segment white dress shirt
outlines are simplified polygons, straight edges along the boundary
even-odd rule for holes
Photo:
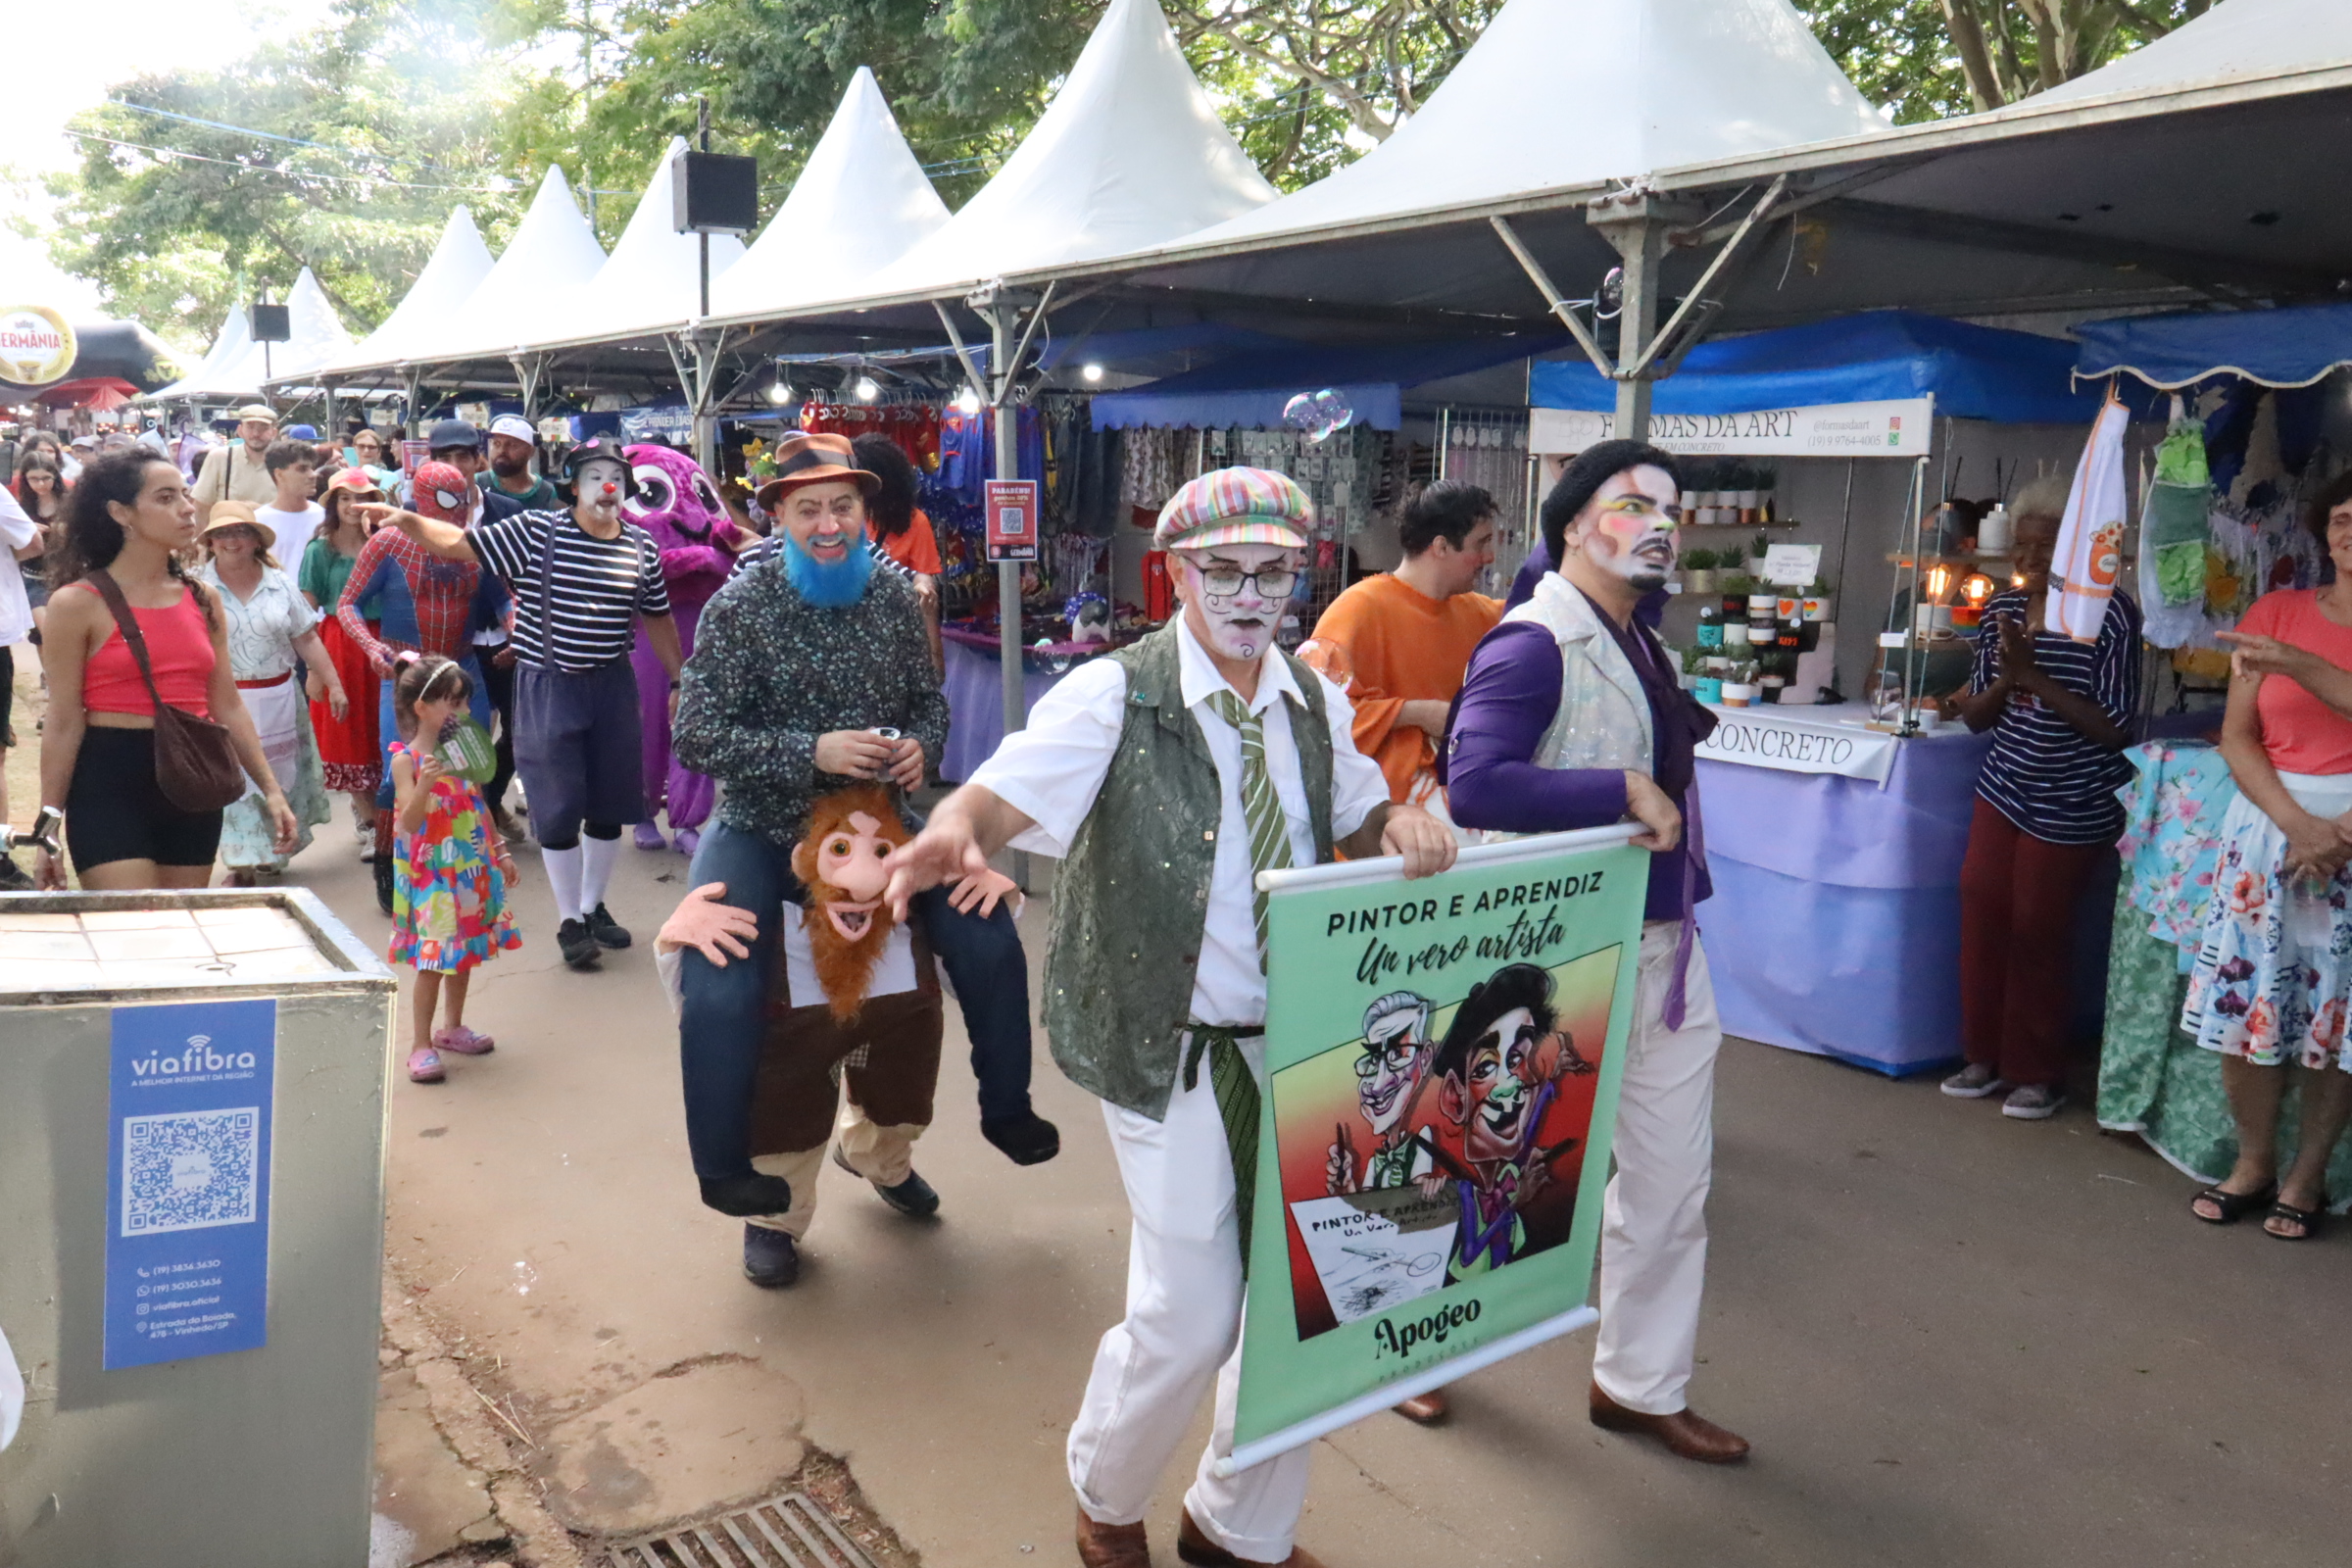
[[[1026,728],[1010,735],[970,779],[1032,819],[1035,825],[1012,840],[1013,848],[1057,858],[1066,856],[1099,793],[1118,745],[1125,715],[1126,671],[1111,659],[1098,659],[1065,676],[1033,710]],[[1239,731],[1217,715],[1209,699],[1230,687],[1184,622],[1178,621],[1182,701],[1199,725],[1218,775],[1222,800],[1214,862],[1192,1004],[1193,1016],[1200,1022],[1247,1026],[1264,1021],[1267,990],[1256,948],[1250,840],[1242,792],[1242,745]],[[1286,661],[1267,654],[1250,710],[1262,714],[1267,766],[1287,819],[1294,865],[1315,864],[1315,847],[1287,698],[1301,697]],[[1353,832],[1390,797],[1378,765],[1359,752],[1352,737],[1353,709],[1342,690],[1320,676],[1333,751],[1332,831],[1336,840]]]
[[[32,543],[39,528],[5,486],[0,486],[0,648],[24,640],[32,628],[31,611],[15,552]]]

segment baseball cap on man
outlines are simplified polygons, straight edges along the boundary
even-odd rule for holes
[[[1201,474],[1181,487],[1162,510],[1152,539],[1154,549],[1195,549],[1237,544],[1265,544],[1299,550],[1309,543],[1303,528],[1312,517],[1312,506],[1302,489],[1286,475],[1273,470],[1236,466]]]
[[[427,451],[434,452],[460,448],[478,451],[482,444],[481,431],[466,420],[452,418],[438,421],[431,427],[427,440]]]
[[[489,429],[489,435],[509,437],[536,445],[538,441],[537,430],[525,419],[515,415],[505,415],[493,419]]]
[[[444,462],[428,461],[418,466],[412,478],[412,498],[414,510],[419,514],[430,519],[464,523],[471,519],[472,492],[466,476],[455,466]]]

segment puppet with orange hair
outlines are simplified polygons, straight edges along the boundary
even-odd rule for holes
[[[943,1026],[941,995],[931,955],[911,928],[895,922],[882,899],[885,858],[909,839],[887,787],[872,783],[835,792],[813,803],[791,864],[808,899],[805,906],[782,921],[782,948],[751,1113],[753,1167],[789,1184],[792,1195],[787,1210],[747,1219],[744,1271],[758,1285],[781,1288],[798,1278],[798,1245],[815,1216],[817,1176],[830,1144],[835,1163],[869,1182],[887,1204],[912,1219],[936,1214],[939,1196],[912,1168],[911,1147],[932,1120]],[[756,929],[750,911],[724,905],[724,885],[712,882],[691,891],[657,936],[657,961],[674,1005],[679,1000],[683,951],[692,946],[717,966],[745,958]]]

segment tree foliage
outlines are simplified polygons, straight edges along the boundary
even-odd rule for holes
[[[1873,101],[1893,107],[1897,122],[1918,122],[2005,105],[2082,75],[2132,48],[2155,39],[2210,9],[2213,0],[1822,0],[1797,6],[1833,57]]]

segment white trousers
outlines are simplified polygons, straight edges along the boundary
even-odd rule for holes
[[[1686,1017],[1681,1030],[1667,1031],[1662,1017],[1680,930],[1678,922],[1645,923],[1641,946],[1637,1005],[1622,1080],[1613,1146],[1617,1170],[1604,1195],[1598,1293],[1600,1317],[1593,1365],[1593,1382],[1628,1410],[1671,1414],[1686,1408],[1703,1290],[1707,1237],[1704,1206],[1711,1183],[1713,1072],[1722,1038],[1709,970],[1695,942],[1686,987]]]
[[[1213,1382],[1216,1397],[1214,1428],[1184,1505],[1210,1539],[1244,1560],[1277,1563],[1289,1556],[1308,1479],[1308,1448],[1303,1446],[1225,1480],[1212,1475],[1212,1465],[1232,1448],[1244,1291],[1230,1153],[1204,1059],[1194,1090],[1178,1085],[1162,1123],[1108,1104],[1103,1111],[1133,1215],[1125,1319],[1102,1336],[1066,1452],[1079,1506],[1098,1523],[1120,1525],[1143,1521],[1154,1489]],[[1261,1043],[1245,1039],[1241,1049],[1263,1089]]]

